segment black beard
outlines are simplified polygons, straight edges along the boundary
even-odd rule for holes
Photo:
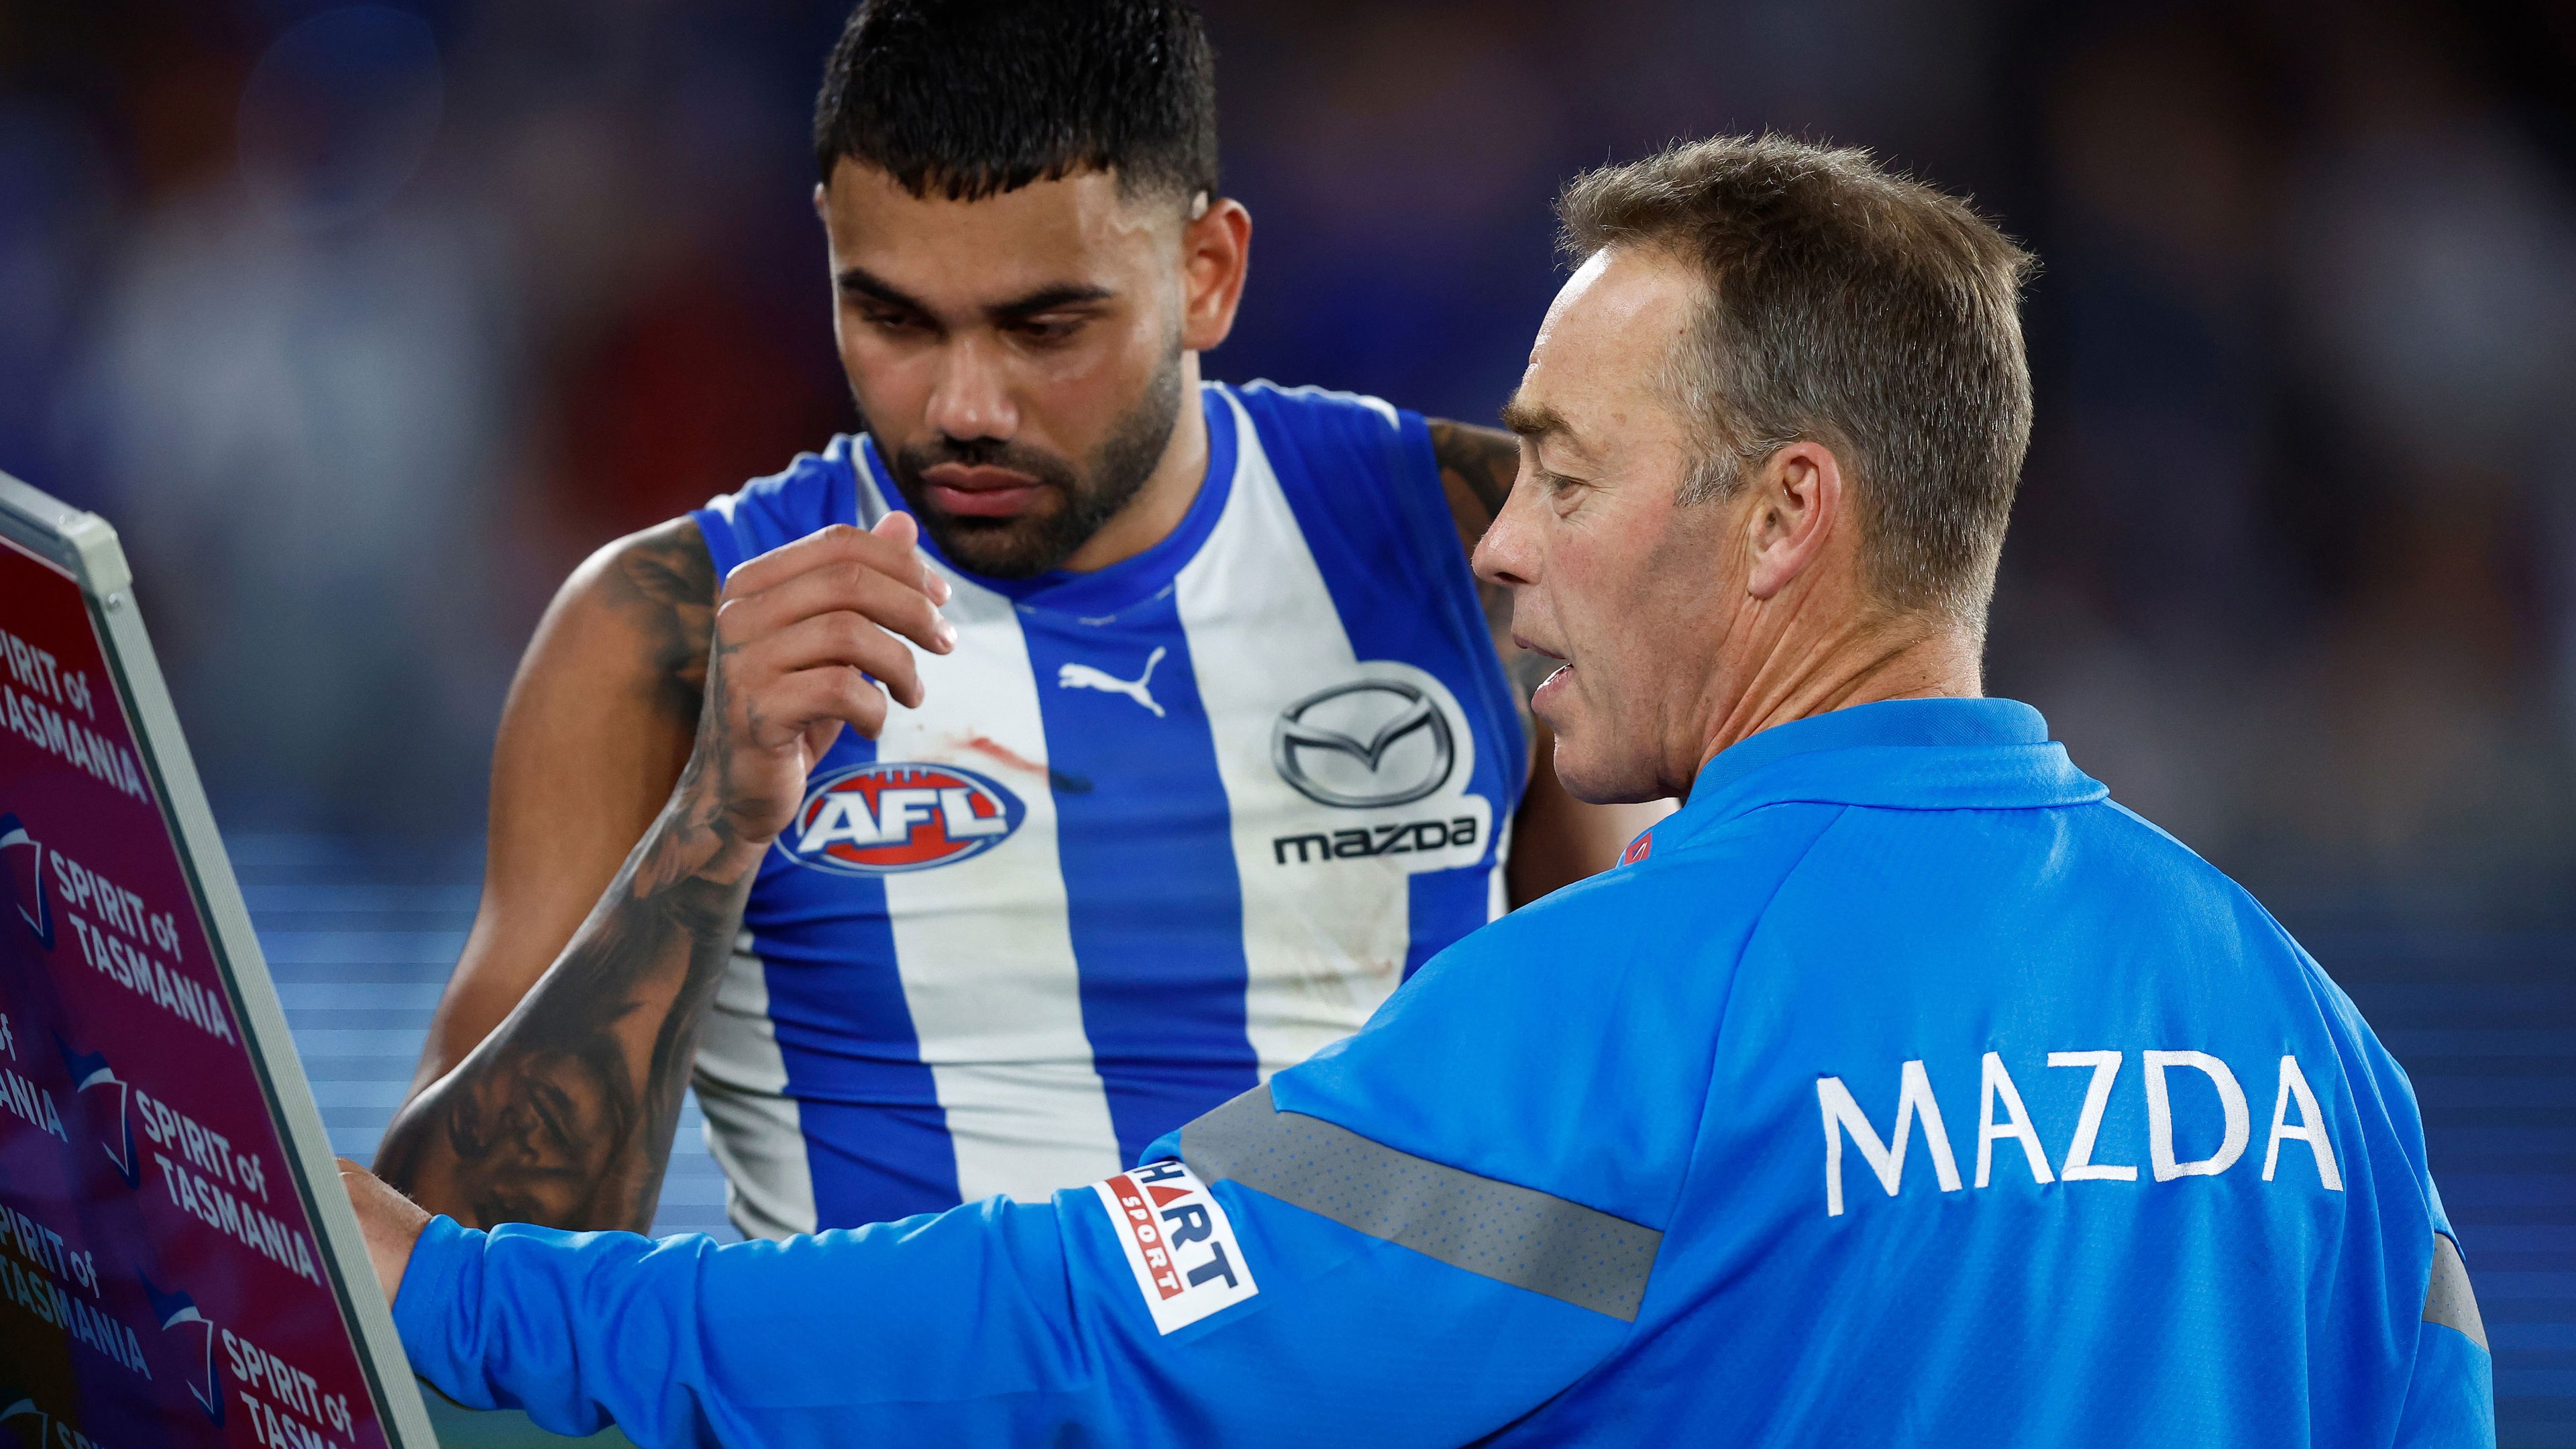
[[[1176,346],[1137,404],[1119,419],[1085,470],[1078,471],[1062,457],[994,439],[961,440],[944,437],[888,455],[889,469],[900,493],[943,555],[969,572],[1000,579],[1027,579],[1058,568],[1133,499],[1161,460],[1176,425],[1182,400],[1181,352]],[[969,466],[1006,468],[1033,478],[1042,492],[1029,508],[1012,518],[961,517],[944,513],[928,504],[922,475],[933,466],[951,462]]]

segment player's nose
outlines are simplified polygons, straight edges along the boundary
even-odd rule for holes
[[[937,432],[958,439],[990,438],[1008,439],[1017,433],[1017,411],[1002,361],[995,348],[974,337],[962,337],[944,349],[939,375],[929,397],[926,424]]]

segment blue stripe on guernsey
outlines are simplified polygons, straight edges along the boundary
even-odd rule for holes
[[[1143,678],[1160,718],[1126,695],[1094,688],[1045,687],[1041,699],[1050,758],[1062,781],[1056,791],[1060,853],[1073,947],[1080,968],[1084,1026],[1115,1125],[1121,1161],[1130,1161],[1173,1121],[1190,1119],[1256,1084],[1258,1072],[1247,1032],[1240,885],[1230,846],[1230,817],[1186,638],[1168,591],[1122,616],[1114,654],[1075,618],[1043,609],[1026,614],[1021,622],[1037,677],[1053,687],[1066,668],[1088,666],[1127,680]],[[1116,798],[1120,789],[1146,789],[1142,800]]]
[[[1020,600],[1019,621],[1039,695],[1057,814],[1058,849],[1073,950],[1080,971],[1083,1023],[1117,1136],[1121,1161],[1128,1161],[1171,1123],[1194,1117],[1254,1085],[1258,1072],[1246,1029],[1240,886],[1229,848],[1230,816],[1186,638],[1167,579],[1172,557],[1187,559],[1212,529],[1232,490],[1236,444],[1233,412],[1213,392],[1203,399],[1210,437],[1206,480],[1179,528],[1148,553],[1093,573],[994,583]],[[882,496],[898,499],[872,449],[867,457]]]
[[[960,1199],[956,1164],[931,1070],[922,1062],[901,981],[883,878],[820,876],[775,849],[764,861],[746,918],[764,963],[770,1012],[791,1098],[798,1099],[817,1216],[823,1224],[890,1219],[952,1206]],[[817,778],[877,758],[875,743],[846,729],[815,773]],[[817,953],[800,925],[826,915],[834,924],[831,949]]]
[[[1358,658],[1440,661],[1432,671],[1463,704],[1497,721],[1518,721],[1517,709],[1475,602],[1478,596],[1445,501],[1424,418],[1371,401],[1310,388],[1287,390],[1256,382],[1237,391],[1261,432],[1269,458]],[[1417,875],[1410,881],[1410,936],[1404,970],[1408,976],[1432,955],[1491,918],[1495,848],[1490,844],[1480,865]],[[1526,784],[1527,746],[1517,729],[1508,736],[1514,749],[1478,751],[1467,789],[1497,803],[1495,840]],[[1439,588],[1423,588],[1425,570],[1441,576]],[[1292,405],[1299,427],[1287,423]]]

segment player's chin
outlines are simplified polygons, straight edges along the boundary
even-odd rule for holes
[[[924,509],[922,515],[934,542],[946,557],[969,572],[995,578],[1013,579],[1032,577],[1060,566],[1067,551],[1055,521],[1055,511],[1041,502],[1011,517],[968,516]]]

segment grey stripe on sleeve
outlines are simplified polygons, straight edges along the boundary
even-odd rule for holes
[[[1245,1093],[1182,1128],[1181,1157],[1203,1181],[1231,1180],[1373,1237],[1405,1247],[1452,1266],[1627,1322],[1635,1322],[1662,1233],[1550,1194],[1473,1174],[1395,1150],[1316,1117],[1276,1110],[1266,1085]]]
[[[2458,1330],[2484,1351],[2490,1347],[2466,1268],[2457,1247],[2449,1237],[2435,1233],[2434,1251],[2422,1321]]]

